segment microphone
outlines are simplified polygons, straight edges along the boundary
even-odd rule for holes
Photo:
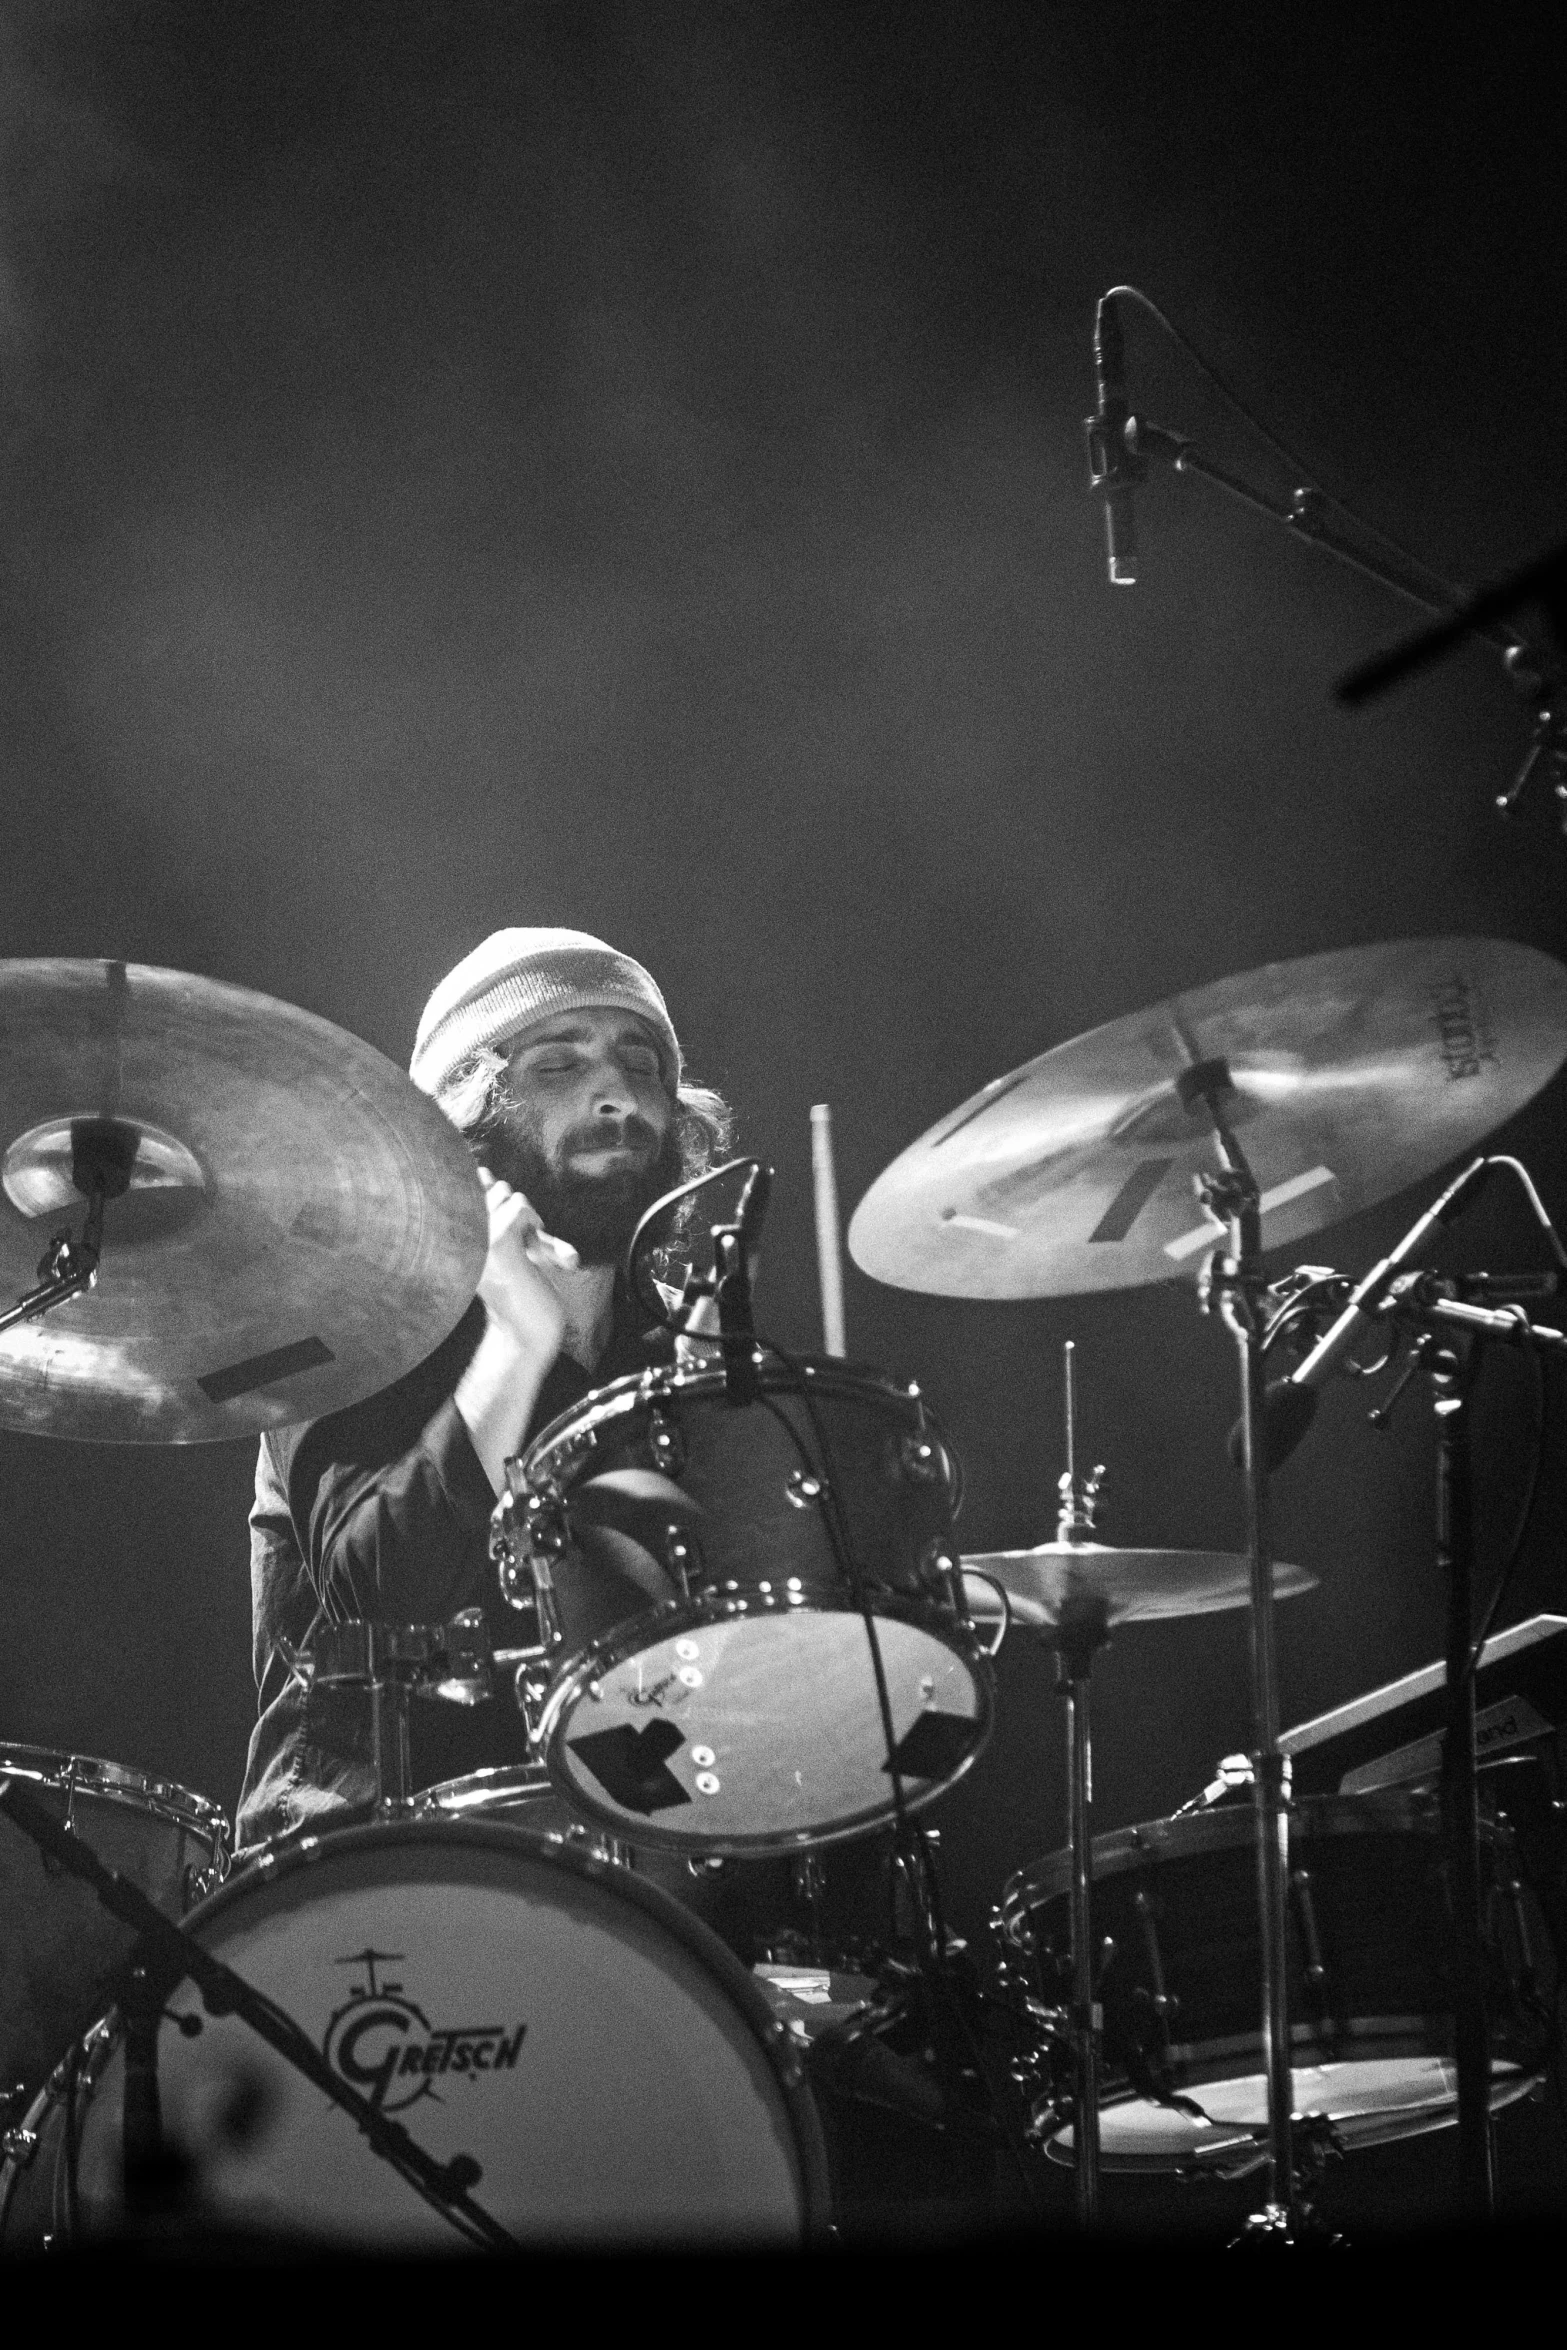
[[[712,1229],[715,1258],[714,1297],[718,1308],[726,1401],[732,1408],[753,1404],[761,1392],[755,1361],[755,1336],[750,1283],[751,1262],[770,1196],[773,1169],[755,1160],[742,1192],[731,1224]]]
[[[735,1219],[748,1258],[755,1255],[755,1245],[767,1212],[773,1180],[773,1169],[758,1161],[753,1163],[736,1208]]]
[[[1490,1172],[1491,1160],[1482,1155],[1456,1177],[1430,1209],[1421,1215],[1388,1256],[1378,1262],[1358,1284],[1340,1314],[1288,1378],[1272,1383],[1265,1392],[1261,1438],[1270,1471],[1282,1465],[1306,1434],[1316,1413],[1317,1391],[1377,1320],[1378,1309],[1395,1278],[1438,1227],[1447,1225],[1473,1198]],[[1244,1458],[1243,1425],[1238,1422],[1231,1432],[1228,1446],[1233,1464],[1241,1466]]]
[[[1111,585],[1130,585],[1136,582],[1136,544],[1131,488],[1144,476],[1144,463],[1127,447],[1126,434],[1129,412],[1125,375],[1124,343],[1114,296],[1106,294],[1097,305],[1094,346],[1098,406],[1096,415],[1085,420],[1091,488],[1104,496],[1108,578]]]

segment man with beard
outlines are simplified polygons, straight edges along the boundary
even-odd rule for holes
[[[237,1819],[241,1849],[374,1795],[367,1698],[305,1689],[289,1660],[325,1624],[363,1616],[395,1623],[443,1623],[462,1607],[483,1606],[498,1646],[517,1640],[488,1559],[488,1525],[508,1456],[591,1389],[646,1366],[668,1337],[652,1332],[618,1272],[637,1221],[654,1198],[709,1165],[731,1142],[731,1117],[718,1095],[684,1080],[679,1043],[660,992],[645,969],[601,941],[573,930],[513,929],[493,934],[435,989],[420,1022],[410,1070],[475,1148],[489,1208],[489,1249],[476,1297],[454,1331],[420,1366],[368,1401],[304,1427],[262,1436],[251,1520],[254,1659],[260,1701]],[[436,1702],[411,1709],[415,1786],[528,1757],[522,1719],[503,1698],[473,1710]]]

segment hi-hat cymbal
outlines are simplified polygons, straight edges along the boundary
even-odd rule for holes
[[[977,1617],[1000,1616],[996,1599],[983,1577],[1003,1586],[1014,1622],[1032,1628],[1049,1628],[1059,1622],[1064,1605],[1073,1598],[1098,1599],[1105,1603],[1107,1625],[1211,1613],[1244,1607],[1249,1602],[1249,1560],[1244,1554],[1163,1549],[1122,1549],[1079,1541],[1050,1543],[1027,1549],[970,1555],[962,1559],[967,1599]],[[1272,1569],[1275,1599],[1289,1598],[1314,1587],[1318,1578],[1298,1567],[1276,1561]]]
[[[468,1150],[436,1106],[382,1053],[323,1019],[265,996],[185,973],[107,961],[0,961],[0,1305],[34,1288],[52,1234],[81,1231],[86,1203],[72,1181],[73,1148],[89,1128],[134,1153],[128,1189],[106,1203],[98,1285],[40,1320],[0,1333],[0,1427],[97,1440],[182,1442],[232,1437],[321,1415],[375,1391],[426,1356],[456,1323],[475,1291],[488,1240],[484,1200]]]
[[[1265,1247],[1286,1246],[1419,1180],[1483,1138],[1543,1087],[1567,1057],[1567,968],[1537,950],[1496,940],[1442,939],[1388,943],[1275,964],[1195,989],[1058,1046],[989,1085],[902,1152],[867,1191],[849,1225],[848,1248],[862,1270],[891,1285],[941,1295],[1002,1300],[1135,1286],[1194,1272],[1221,1233],[1194,1200],[1193,1178],[1218,1164],[1206,1111],[1184,1106],[1179,1082],[1195,1063],[1223,1062],[1231,1079],[1225,1112],[1260,1184]]]

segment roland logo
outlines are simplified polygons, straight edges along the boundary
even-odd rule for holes
[[[1431,1016],[1437,1038],[1437,1048],[1449,1081],[1479,1078],[1486,1066],[1496,1066],[1498,1055],[1479,994],[1465,975],[1456,974],[1438,986],[1433,995]]]
[[[515,2069],[526,2033],[526,2024],[431,2024],[423,2010],[405,1994],[402,1983],[377,1975],[377,1969],[401,1963],[401,1955],[367,1950],[334,1963],[363,1970],[363,1980],[352,1985],[347,2001],[333,2013],[322,2039],[323,2052],[336,2072],[380,2110],[394,2113],[425,2095],[437,2096],[436,2081],[460,2076],[476,2082],[491,2074]]]

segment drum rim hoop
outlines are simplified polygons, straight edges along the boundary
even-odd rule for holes
[[[1250,1802],[1144,1822],[1094,1838],[1092,1872],[1095,1882],[1128,1874],[1140,1865],[1157,1868],[1243,1847],[1255,1840],[1256,1814]],[[1405,1790],[1383,1790],[1358,1795],[1314,1794],[1295,1799],[1289,1813],[1292,1836],[1330,1841],[1372,1834],[1438,1838],[1441,1831],[1436,1805]],[[999,1910],[1009,1932],[1014,1934],[1036,1910],[1064,1896],[1070,1885],[1070,1849],[1062,1847],[1014,1873],[1003,1889]]]
[[[13,1777],[73,1795],[91,1795],[128,1806],[207,1836],[211,1842],[226,1847],[229,1835],[229,1818],[220,1805],[175,1781],[110,1759],[13,1741],[0,1741],[0,1778]]]
[[[532,1438],[520,1457],[525,1482],[537,1482],[536,1464],[547,1460],[573,1432],[579,1436],[604,1421],[631,1415],[640,1399],[651,1409],[655,1404],[723,1399],[725,1392],[724,1368],[705,1360],[699,1364],[656,1365],[607,1382],[561,1412]],[[922,1414],[944,1444],[947,1440],[937,1412],[920,1390],[903,1385],[877,1367],[836,1357],[797,1356],[793,1359],[811,1376],[812,1395],[878,1402]],[[801,1383],[792,1366],[764,1352],[760,1373],[762,1388],[770,1394],[800,1393]]]

